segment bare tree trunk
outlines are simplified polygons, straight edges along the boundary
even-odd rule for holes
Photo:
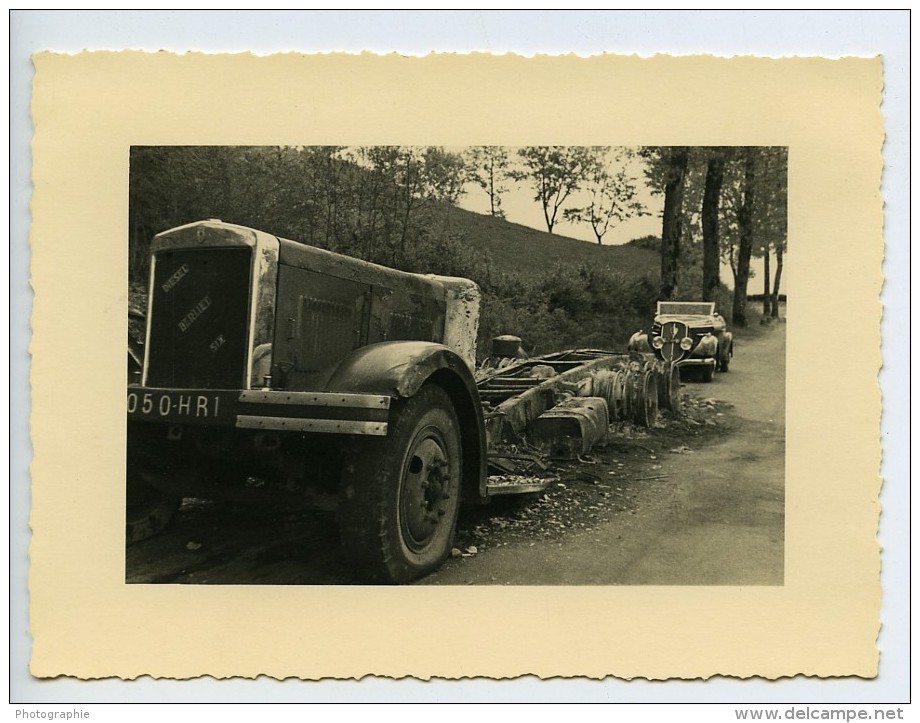
[[[740,228],[738,260],[733,302],[732,317],[734,324],[742,327],[746,326],[746,314],[747,286],[750,274],[750,262],[753,245],[753,211],[755,191],[755,148],[750,147],[744,149],[744,189],[743,198],[739,215],[739,224]]]
[[[491,215],[493,218],[497,216],[496,196],[495,185],[495,166],[494,159],[490,157],[489,162],[489,188],[488,192],[490,199]]]
[[[681,212],[685,178],[688,164],[689,152],[687,147],[675,147],[670,150],[669,165],[665,187],[661,248],[661,276],[659,300],[667,300],[671,298],[677,285],[681,234]]]
[[[765,244],[764,249],[763,296],[763,314],[764,318],[769,318],[771,307],[770,282],[771,278],[770,267],[770,249],[768,244]]]
[[[771,298],[771,317],[775,319],[779,317],[779,291],[781,278],[783,267],[783,249],[782,245],[778,245],[776,249],[777,260],[772,297]]]
[[[548,201],[544,198],[542,202],[543,209],[545,221],[547,225],[547,229],[549,234],[553,234],[553,229],[555,221],[555,214],[550,216],[548,208]]]
[[[702,297],[704,301],[714,301],[719,285],[720,244],[718,223],[719,203],[724,172],[724,157],[721,151],[714,151],[708,162],[701,216],[703,238]]]

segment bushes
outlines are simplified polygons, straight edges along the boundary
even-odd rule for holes
[[[483,300],[479,339],[480,356],[488,355],[492,337],[502,334],[514,334],[521,337],[527,353],[540,354],[576,347],[622,349],[631,334],[650,323],[653,317],[657,295],[657,283],[649,277],[630,279],[608,269],[591,267],[586,265],[568,266],[560,263],[541,276],[529,280],[516,275],[499,275],[489,284],[483,284]]]

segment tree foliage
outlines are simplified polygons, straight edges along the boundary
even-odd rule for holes
[[[568,198],[581,187],[585,180],[591,176],[596,169],[597,161],[595,154],[587,147],[569,146],[529,146],[520,149],[517,154],[523,169],[511,171],[511,176],[516,180],[529,183],[534,193],[534,200],[541,204],[548,232],[553,233],[559,213]]]
[[[215,218],[271,231],[277,235],[402,268],[419,265],[417,247],[451,246],[450,208],[462,195],[467,176],[465,159],[440,147],[379,146],[348,148],[333,146],[237,147],[132,147],[129,190],[130,268],[133,279],[145,278],[150,239],[159,231],[204,218]],[[449,262],[444,254],[434,253],[434,266]]]
[[[582,189],[587,197],[587,203],[580,207],[565,209],[562,216],[569,221],[587,223],[592,229],[598,244],[603,244],[603,238],[612,227],[630,218],[649,214],[645,205],[638,197],[638,191],[635,179],[628,174],[625,165],[633,154],[627,149],[614,150],[608,147],[594,147],[589,150],[595,155],[594,161],[587,169],[587,178],[583,185]]]
[[[469,178],[480,186],[488,195],[490,202],[490,213],[492,217],[504,218],[505,214],[501,205],[501,196],[509,190],[507,183],[511,178],[510,172],[511,162],[508,149],[500,146],[477,146],[469,150],[468,157],[468,168]]]

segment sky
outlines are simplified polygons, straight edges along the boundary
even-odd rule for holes
[[[612,226],[603,239],[604,245],[619,245],[648,235],[661,236],[661,212],[663,205],[663,196],[652,196],[645,184],[640,163],[636,160],[629,169],[631,175],[636,181],[640,200],[645,204],[650,215],[629,219],[616,226]],[[524,182],[507,181],[510,190],[502,196],[502,206],[507,220],[543,231],[547,231],[541,204],[534,199],[534,191]],[[489,198],[486,192],[475,183],[468,183],[458,205],[466,210],[486,214],[490,213]],[[563,220],[561,210],[553,233],[596,243],[596,238],[588,223],[573,223]],[[571,196],[563,208],[576,208],[586,202],[582,191]]]

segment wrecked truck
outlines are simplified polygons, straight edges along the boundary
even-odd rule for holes
[[[564,352],[535,360],[509,360],[499,368],[476,372],[476,345],[480,294],[475,283],[465,279],[405,273],[215,219],[167,230],[153,238],[142,363],[132,374],[127,387],[126,537],[129,545],[161,531],[186,497],[275,505],[291,510],[316,508],[336,511],[346,562],[362,580],[403,584],[434,570],[450,554],[460,503],[486,503],[493,494],[529,493],[541,487],[490,484],[489,467],[513,466],[530,440],[539,446],[541,417],[547,454],[579,453],[606,433],[608,420],[628,415],[647,424],[660,403],[674,403],[668,377],[651,357],[595,351]],[[571,397],[584,399],[568,413],[547,414]]]

